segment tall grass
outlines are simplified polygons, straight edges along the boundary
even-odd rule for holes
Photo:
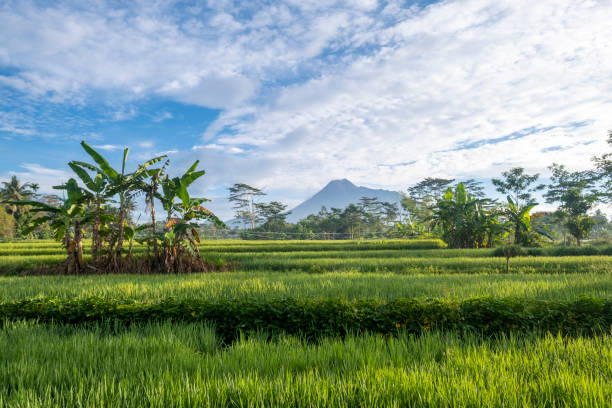
[[[385,338],[369,335],[339,339],[325,339],[317,344],[308,344],[294,337],[283,337],[269,342],[264,335],[241,340],[225,348],[221,348],[213,330],[205,326],[169,324],[140,326],[118,331],[108,326],[90,329],[13,323],[0,332],[0,406],[5,407],[120,407],[184,407],[207,406],[252,407],[272,406],[281,407],[393,407],[491,406],[502,407],[547,406],[552,407],[607,407],[612,399],[612,337],[608,335],[592,338],[514,337],[485,341],[479,338],[433,333],[416,338],[401,335],[396,338]]]
[[[538,274],[450,274],[434,275],[428,274],[406,275],[373,273],[365,274],[351,272],[318,274],[273,272],[233,272],[223,273],[180,275],[112,275],[0,277],[0,300],[15,300],[40,297],[81,298],[96,296],[111,299],[131,299],[141,301],[155,301],[170,297],[208,299],[236,298],[267,299],[273,297],[314,298],[341,298],[349,300],[372,298],[391,300],[398,298],[464,298],[482,296],[511,297],[570,300],[582,295],[604,298],[612,298],[612,273],[542,275]]]

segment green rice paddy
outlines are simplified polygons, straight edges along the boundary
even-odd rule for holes
[[[481,407],[609,407],[612,400],[612,333],[587,337],[561,337],[555,333],[516,333],[490,338],[473,334],[429,331],[417,336],[405,334],[390,337],[373,334],[326,337],[312,343],[291,335],[245,334],[233,343],[223,343],[215,332],[214,323],[155,323],[118,327],[111,321],[88,326],[39,324],[35,322],[5,321],[0,332],[0,407],[194,407],[198,406],[241,407],[348,407],[356,406],[379,407]],[[612,299],[612,257],[582,250],[581,256],[558,256],[569,252],[545,252],[511,259],[509,273],[505,271],[505,259],[495,256],[492,249],[453,250],[442,248],[438,241],[207,241],[200,246],[206,257],[236,265],[231,272],[161,275],[17,276],[33,267],[62,261],[62,248],[53,241],[0,243],[0,302],[45,298],[97,298],[154,302],[169,298],[219,301],[225,299],[377,299],[389,302],[401,298],[469,299],[483,296],[524,299],[571,300],[581,297]],[[135,253],[141,254],[145,249],[135,246]]]

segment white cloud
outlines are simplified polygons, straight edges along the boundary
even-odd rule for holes
[[[232,130],[214,141],[225,146],[248,144],[260,147],[251,157],[274,160],[276,164],[262,181],[289,189],[317,188],[333,177],[345,177],[362,184],[374,183],[402,189],[426,176],[471,176],[490,177],[511,166],[524,166],[534,171],[546,172],[546,167],[555,160],[578,170],[590,166],[590,157],[606,148],[604,142],[606,129],[611,127],[612,50],[605,42],[612,37],[612,5],[599,2],[519,1],[506,2],[456,1],[441,3],[411,14],[398,24],[373,28],[364,34],[355,34],[361,43],[374,47],[375,51],[351,58],[345,63],[324,66],[320,75],[303,83],[280,88],[274,98],[245,115],[226,113],[211,128]],[[533,134],[507,141],[487,142],[532,127],[540,130]],[[385,163],[402,163],[416,161],[408,166],[378,166]],[[546,150],[557,145],[565,146],[563,150]],[[211,131],[206,131],[205,140],[211,140]],[[465,144],[476,146],[470,149],[460,149]],[[572,126],[577,122],[584,122],[584,126]]]
[[[8,181],[9,178],[14,175],[18,177],[22,183],[28,182],[37,183],[39,186],[39,192],[46,194],[56,194],[59,192],[53,189],[52,186],[60,185],[65,182],[71,177],[75,177],[70,173],[61,169],[48,168],[35,163],[23,163],[21,166],[25,171],[10,172],[0,177],[0,181]]]
[[[601,1],[543,0],[483,0],[445,1],[423,8],[397,1],[356,0],[349,3],[330,1],[295,1],[281,4],[217,2],[182,12],[160,5],[113,10],[101,1],[86,9],[62,2],[59,6],[40,8],[29,2],[10,2],[0,9],[0,64],[17,68],[16,74],[0,76],[0,85],[28,93],[34,98],[87,101],[90,93],[97,92],[127,99],[166,98],[181,102],[222,109],[218,119],[206,129],[194,150],[174,155],[201,159],[216,185],[242,181],[306,195],[333,178],[348,178],[357,183],[401,189],[425,176],[475,176],[488,178],[511,166],[524,166],[531,171],[547,172],[545,167],[555,160],[577,169],[589,166],[589,158],[605,149],[605,131],[612,126],[612,46],[612,3]],[[520,137],[510,136],[529,128],[534,132]],[[12,128],[27,131],[32,128],[13,124]],[[167,119],[164,112],[152,120]]]
[[[94,148],[106,151],[111,151],[120,150],[124,149],[124,146],[109,144],[105,144],[101,145],[95,145],[93,146]]]
[[[164,111],[157,114],[152,117],[152,121],[158,123],[162,122],[166,120],[172,119],[175,116],[171,113],[166,111]]]

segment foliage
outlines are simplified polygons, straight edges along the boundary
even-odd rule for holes
[[[198,160],[180,177],[170,178],[166,175],[161,178],[168,162],[160,169],[150,169],[151,166],[163,160],[165,156],[156,157],[140,164],[134,172],[126,172],[128,149],[124,149],[121,170],[115,170],[102,155],[83,141],[82,146],[96,164],[72,160],[69,165],[85,187],[79,186],[73,177],[64,185],[55,187],[67,191],[67,198],[56,205],[30,200],[10,201],[14,205],[22,207],[28,206],[41,216],[31,221],[29,230],[48,223],[54,231],[54,237],[63,242],[68,252],[64,273],[82,273],[86,267],[98,272],[146,272],[155,271],[176,273],[195,270],[206,270],[205,266],[196,243],[200,241],[197,220],[204,220],[222,225],[221,221],[211,212],[200,205],[208,199],[190,197],[188,188],[195,180],[204,175],[204,171],[197,171]],[[137,232],[128,222],[130,207],[134,202],[134,197],[143,192],[150,206],[153,224],[151,233],[140,237],[143,242],[153,243],[155,253],[144,260],[135,260],[132,256],[133,240]],[[94,266],[86,265],[83,257],[82,240],[86,224],[92,227],[92,247]],[[160,199],[167,214],[166,227],[164,233],[157,233],[155,226],[155,212],[153,204],[155,198]],[[104,205],[116,197],[120,200],[118,211]],[[123,257],[125,240],[129,241],[128,257]],[[137,231],[145,231],[149,226],[143,224]],[[163,247],[163,253],[158,252],[158,242]],[[158,192],[158,187],[162,187],[163,195]]]
[[[596,180],[589,171],[579,172],[570,172],[562,165],[554,164],[549,167],[552,173],[551,182],[545,194],[546,202],[551,203],[560,202],[558,213],[564,221],[564,224],[568,231],[576,240],[577,245],[580,246],[583,239],[588,237],[591,229],[594,224],[594,220],[586,213],[592,208],[599,197],[599,194],[595,187]]]
[[[168,298],[156,303],[137,303],[96,298],[70,299],[49,298],[0,303],[0,317],[4,320],[34,320],[40,323],[52,322],[66,324],[77,324],[110,321],[120,324],[128,324],[158,321],[206,321],[213,323],[218,334],[227,341],[235,339],[241,331],[266,331],[301,335],[312,339],[324,336],[334,336],[366,332],[393,334],[400,328],[405,332],[418,334],[428,329],[470,331],[486,335],[513,332],[545,331],[574,335],[585,335],[609,332],[612,327],[612,300],[585,298],[569,301],[552,301],[483,297],[463,300],[437,300],[399,299],[388,302],[373,300],[348,301],[339,299],[298,299],[290,298],[261,300],[229,299],[210,301]]]
[[[612,152],[608,152],[600,156],[592,158],[595,164],[595,176],[600,185],[599,195],[602,200],[608,203],[612,203]],[[607,143],[612,147],[612,130],[609,130]]]
[[[4,207],[0,206],[0,239],[9,239],[14,237],[15,233],[15,222],[14,217],[9,214]]]
[[[249,225],[252,230],[261,220],[258,216],[256,198],[266,194],[259,189],[243,183],[237,183],[229,188],[229,201],[234,204],[234,209],[236,212],[236,219],[241,221],[245,225]]]
[[[465,189],[462,183],[458,183],[454,191],[449,187],[443,198],[438,200],[433,208],[431,217],[434,226],[438,226],[441,230],[442,239],[452,248],[477,248],[492,244],[492,233],[493,229],[497,230],[495,213],[488,210],[487,206],[490,204],[490,200],[473,198]]]

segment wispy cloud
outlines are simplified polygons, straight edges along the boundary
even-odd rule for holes
[[[110,144],[104,144],[102,145],[95,145],[93,146],[94,148],[106,151],[111,151],[120,150],[125,148],[125,146],[116,145]]]
[[[14,0],[0,8],[0,67],[11,67],[0,74],[0,90],[20,95],[12,104],[0,101],[0,111],[14,111],[23,102],[19,120],[0,120],[6,134],[35,134],[40,125],[30,107],[43,105],[49,113],[59,106],[78,106],[77,112],[55,114],[69,123],[82,121],[88,107],[104,105],[119,127],[140,117],[149,126],[201,122],[178,111],[157,108],[147,111],[148,100],[163,100],[220,109],[218,119],[198,135],[180,134],[181,147],[173,140],[157,140],[141,148],[169,151],[183,162],[201,158],[214,185],[226,185],[236,181],[255,182],[294,194],[307,194],[333,178],[347,177],[359,184],[371,183],[401,189],[425,176],[486,177],[516,164],[541,173],[554,160],[575,168],[589,166],[589,158],[603,149],[606,129],[612,127],[612,47],[612,4],[603,1],[543,0],[539,1],[449,0],[430,4],[372,0],[311,2],[212,2],[194,8],[171,4],[95,2],[85,6],[66,0],[42,8],[35,2]],[[120,129],[113,140],[105,138],[109,151],[129,141]]]

